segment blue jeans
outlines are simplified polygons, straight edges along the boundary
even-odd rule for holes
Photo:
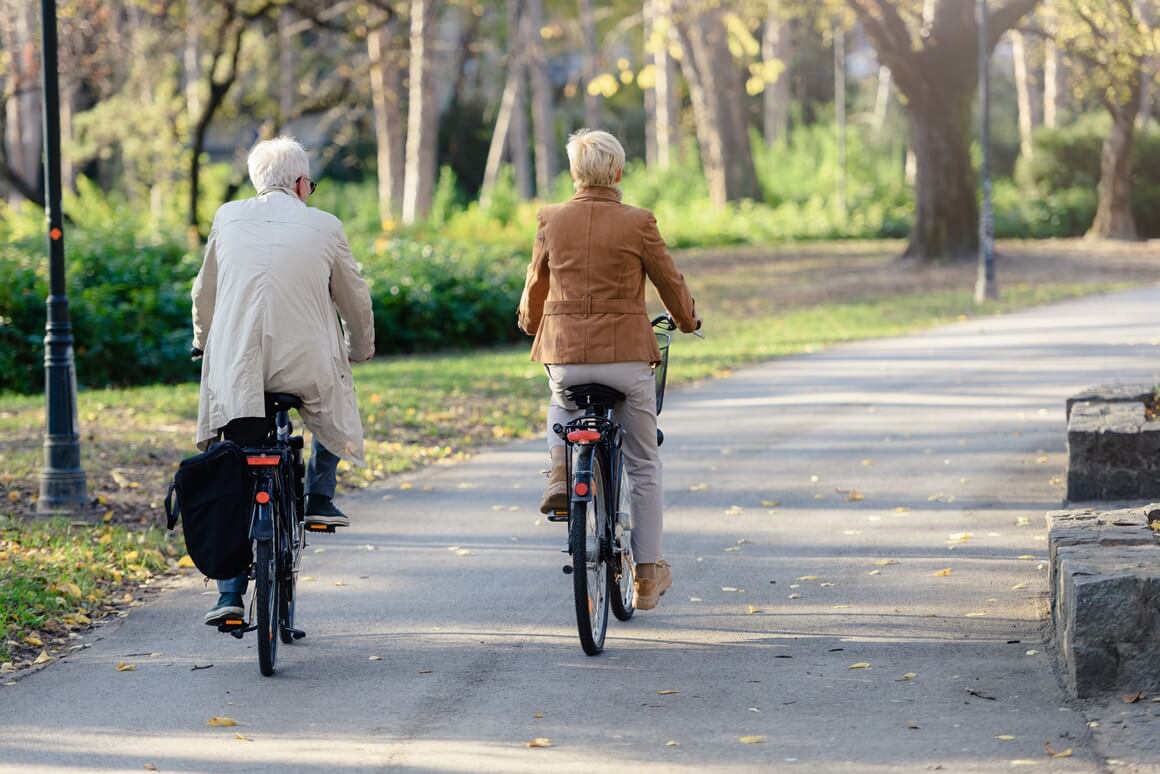
[[[317,495],[333,499],[336,489],[336,472],[340,458],[329,451],[315,437],[312,444],[312,453],[307,465],[305,487],[305,493]],[[245,594],[249,582],[246,573],[232,579],[216,581],[219,593],[234,593]]]

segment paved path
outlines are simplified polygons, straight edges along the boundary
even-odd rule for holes
[[[666,548],[677,582],[658,610],[611,626],[604,656],[584,657],[574,632],[569,581],[561,572],[564,529],[539,521],[535,508],[544,456],[540,443],[519,443],[481,454],[469,463],[428,469],[403,484],[345,499],[357,526],[316,540],[305,559],[300,618],[309,638],[282,651],[277,677],[259,677],[252,638],[239,643],[199,623],[212,598],[192,576],[171,582],[120,625],[103,626],[86,640],[92,647],[0,691],[0,771],[248,771],[587,772],[606,765],[652,771],[1004,771],[1026,765],[1041,771],[1104,771],[1160,761],[1149,735],[1160,728],[1149,707],[1074,704],[1065,699],[1045,640],[1044,512],[1059,504],[1065,465],[1064,397],[1108,378],[1148,380],[1160,369],[1160,290],[1144,290],[952,326],[922,335],[862,343],[764,365],[671,394],[664,415],[668,524]],[[674,348],[673,368],[697,342],[683,339]],[[237,727],[209,727],[213,715],[235,718]],[[1048,759],[1044,742],[1072,756]],[[549,738],[552,748],[530,749],[526,741]]]

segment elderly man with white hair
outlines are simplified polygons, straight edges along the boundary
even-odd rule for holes
[[[337,217],[305,204],[315,187],[305,149],[291,137],[258,142],[248,155],[248,173],[257,193],[253,198],[226,203],[216,213],[201,268],[192,289],[193,348],[204,352],[196,443],[202,450],[224,435],[247,446],[262,442],[267,431],[265,392],[291,393],[303,401],[299,413],[314,438],[305,487],[307,524],[349,526],[349,519],[333,503],[339,458],[363,465],[363,431],[355,394],[350,362],[368,360],[374,355],[374,327],[370,295]],[[243,597],[248,580],[243,577],[218,582],[219,600],[203,619],[214,626],[232,615],[244,615]]]
[[[651,211],[622,204],[619,185],[625,163],[624,149],[612,134],[583,128],[572,135],[566,146],[576,193],[569,201],[543,208],[518,314],[520,328],[535,337],[530,358],[545,365],[551,391],[547,420],[551,472],[540,506],[544,514],[568,509],[568,492],[564,441],[551,429],[556,423],[565,424],[581,414],[565,394],[568,386],[594,382],[613,387],[627,397],[614,411],[624,431],[622,447],[631,484],[634,607],[643,610],[653,609],[673,581],[670,566],[662,558],[663,492],[656,426],[655,382],[652,367],[661,357],[645,308],[645,278],[655,286],[661,299],[682,331],[694,332],[702,324],[693,299],[664,242]]]

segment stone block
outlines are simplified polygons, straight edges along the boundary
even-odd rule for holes
[[[1152,397],[1153,389],[1150,385],[1114,385],[1086,390],[1068,400],[1068,468],[1066,501],[1125,500],[1160,497],[1160,424],[1146,420],[1144,401]]]

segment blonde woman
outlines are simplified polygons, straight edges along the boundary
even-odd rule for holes
[[[522,331],[535,336],[530,359],[545,364],[551,391],[547,422],[551,468],[540,510],[547,513],[569,507],[564,441],[551,430],[555,423],[565,424],[580,414],[563,392],[571,385],[594,382],[613,387],[627,396],[614,413],[624,432],[623,451],[630,480],[633,517],[632,549],[635,560],[634,605],[639,610],[653,609],[672,582],[671,567],[662,557],[663,503],[662,470],[657,448],[654,366],[661,358],[645,307],[645,278],[651,281],[681,331],[694,332],[702,324],[693,299],[660,234],[652,212],[621,203],[620,187],[626,155],[618,139],[604,131],[581,129],[569,137],[567,152],[576,193],[568,202],[543,207],[518,313]]]

